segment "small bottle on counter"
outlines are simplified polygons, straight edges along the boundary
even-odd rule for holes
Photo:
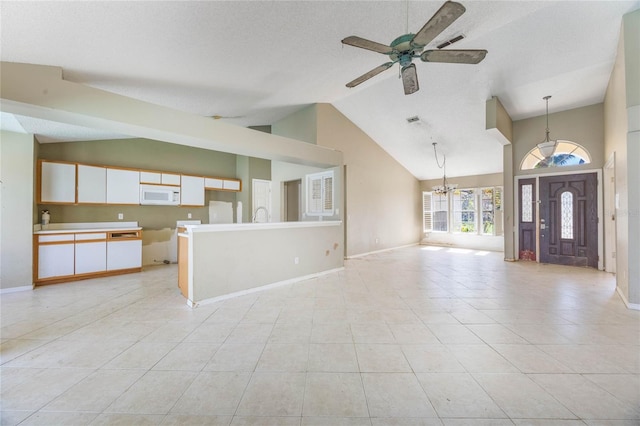
[[[42,212],[41,225],[45,226],[49,224],[50,220],[50,214],[48,210],[43,210]]]

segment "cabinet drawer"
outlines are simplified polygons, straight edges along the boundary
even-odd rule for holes
[[[38,237],[38,241],[39,243],[62,242],[68,241],[69,242],[73,242],[74,240],[74,234],[53,234],[51,235],[39,235]]]
[[[76,234],[75,239],[76,241],[97,240],[106,240],[108,234],[104,233],[78,233],[80,234]]]

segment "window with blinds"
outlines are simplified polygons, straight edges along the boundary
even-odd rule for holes
[[[333,171],[329,171],[312,174],[306,176],[307,192],[306,214],[312,216],[325,216],[334,214],[334,178]]]

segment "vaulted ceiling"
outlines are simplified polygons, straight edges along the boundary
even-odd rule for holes
[[[215,116],[241,126],[271,124],[312,103],[331,103],[419,179],[439,177],[431,143],[438,142],[439,151],[447,155],[447,175],[456,176],[501,172],[503,147],[485,131],[485,101],[496,95],[514,120],[545,114],[543,97],[551,94],[550,113],[602,102],[613,65],[623,14],[640,8],[640,1],[465,1],[466,12],[433,40],[428,49],[461,34],[466,38],[445,49],[487,49],[487,57],[478,65],[415,62],[421,90],[411,95],[404,95],[396,66],[350,90],[344,84],[389,60],[382,54],[340,44],[342,39],[352,34],[387,45],[404,33],[417,32],[442,5],[441,1],[335,1],[17,2],[0,2],[0,58],[4,61],[60,66],[68,80],[203,116]],[[40,142],[113,138],[121,135],[106,134],[97,129],[82,129],[27,117],[4,114],[0,118],[3,129],[22,129],[37,136]],[[421,119],[411,124],[405,119],[415,115]]]

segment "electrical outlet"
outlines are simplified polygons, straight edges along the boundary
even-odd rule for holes
[[[299,257],[295,257],[294,260],[294,264],[297,264],[295,265],[299,264]]]
[[[123,220],[124,216],[123,213],[118,213],[118,218],[119,220]]]
[[[188,219],[191,219],[192,217],[192,213],[188,213],[187,216]]]

